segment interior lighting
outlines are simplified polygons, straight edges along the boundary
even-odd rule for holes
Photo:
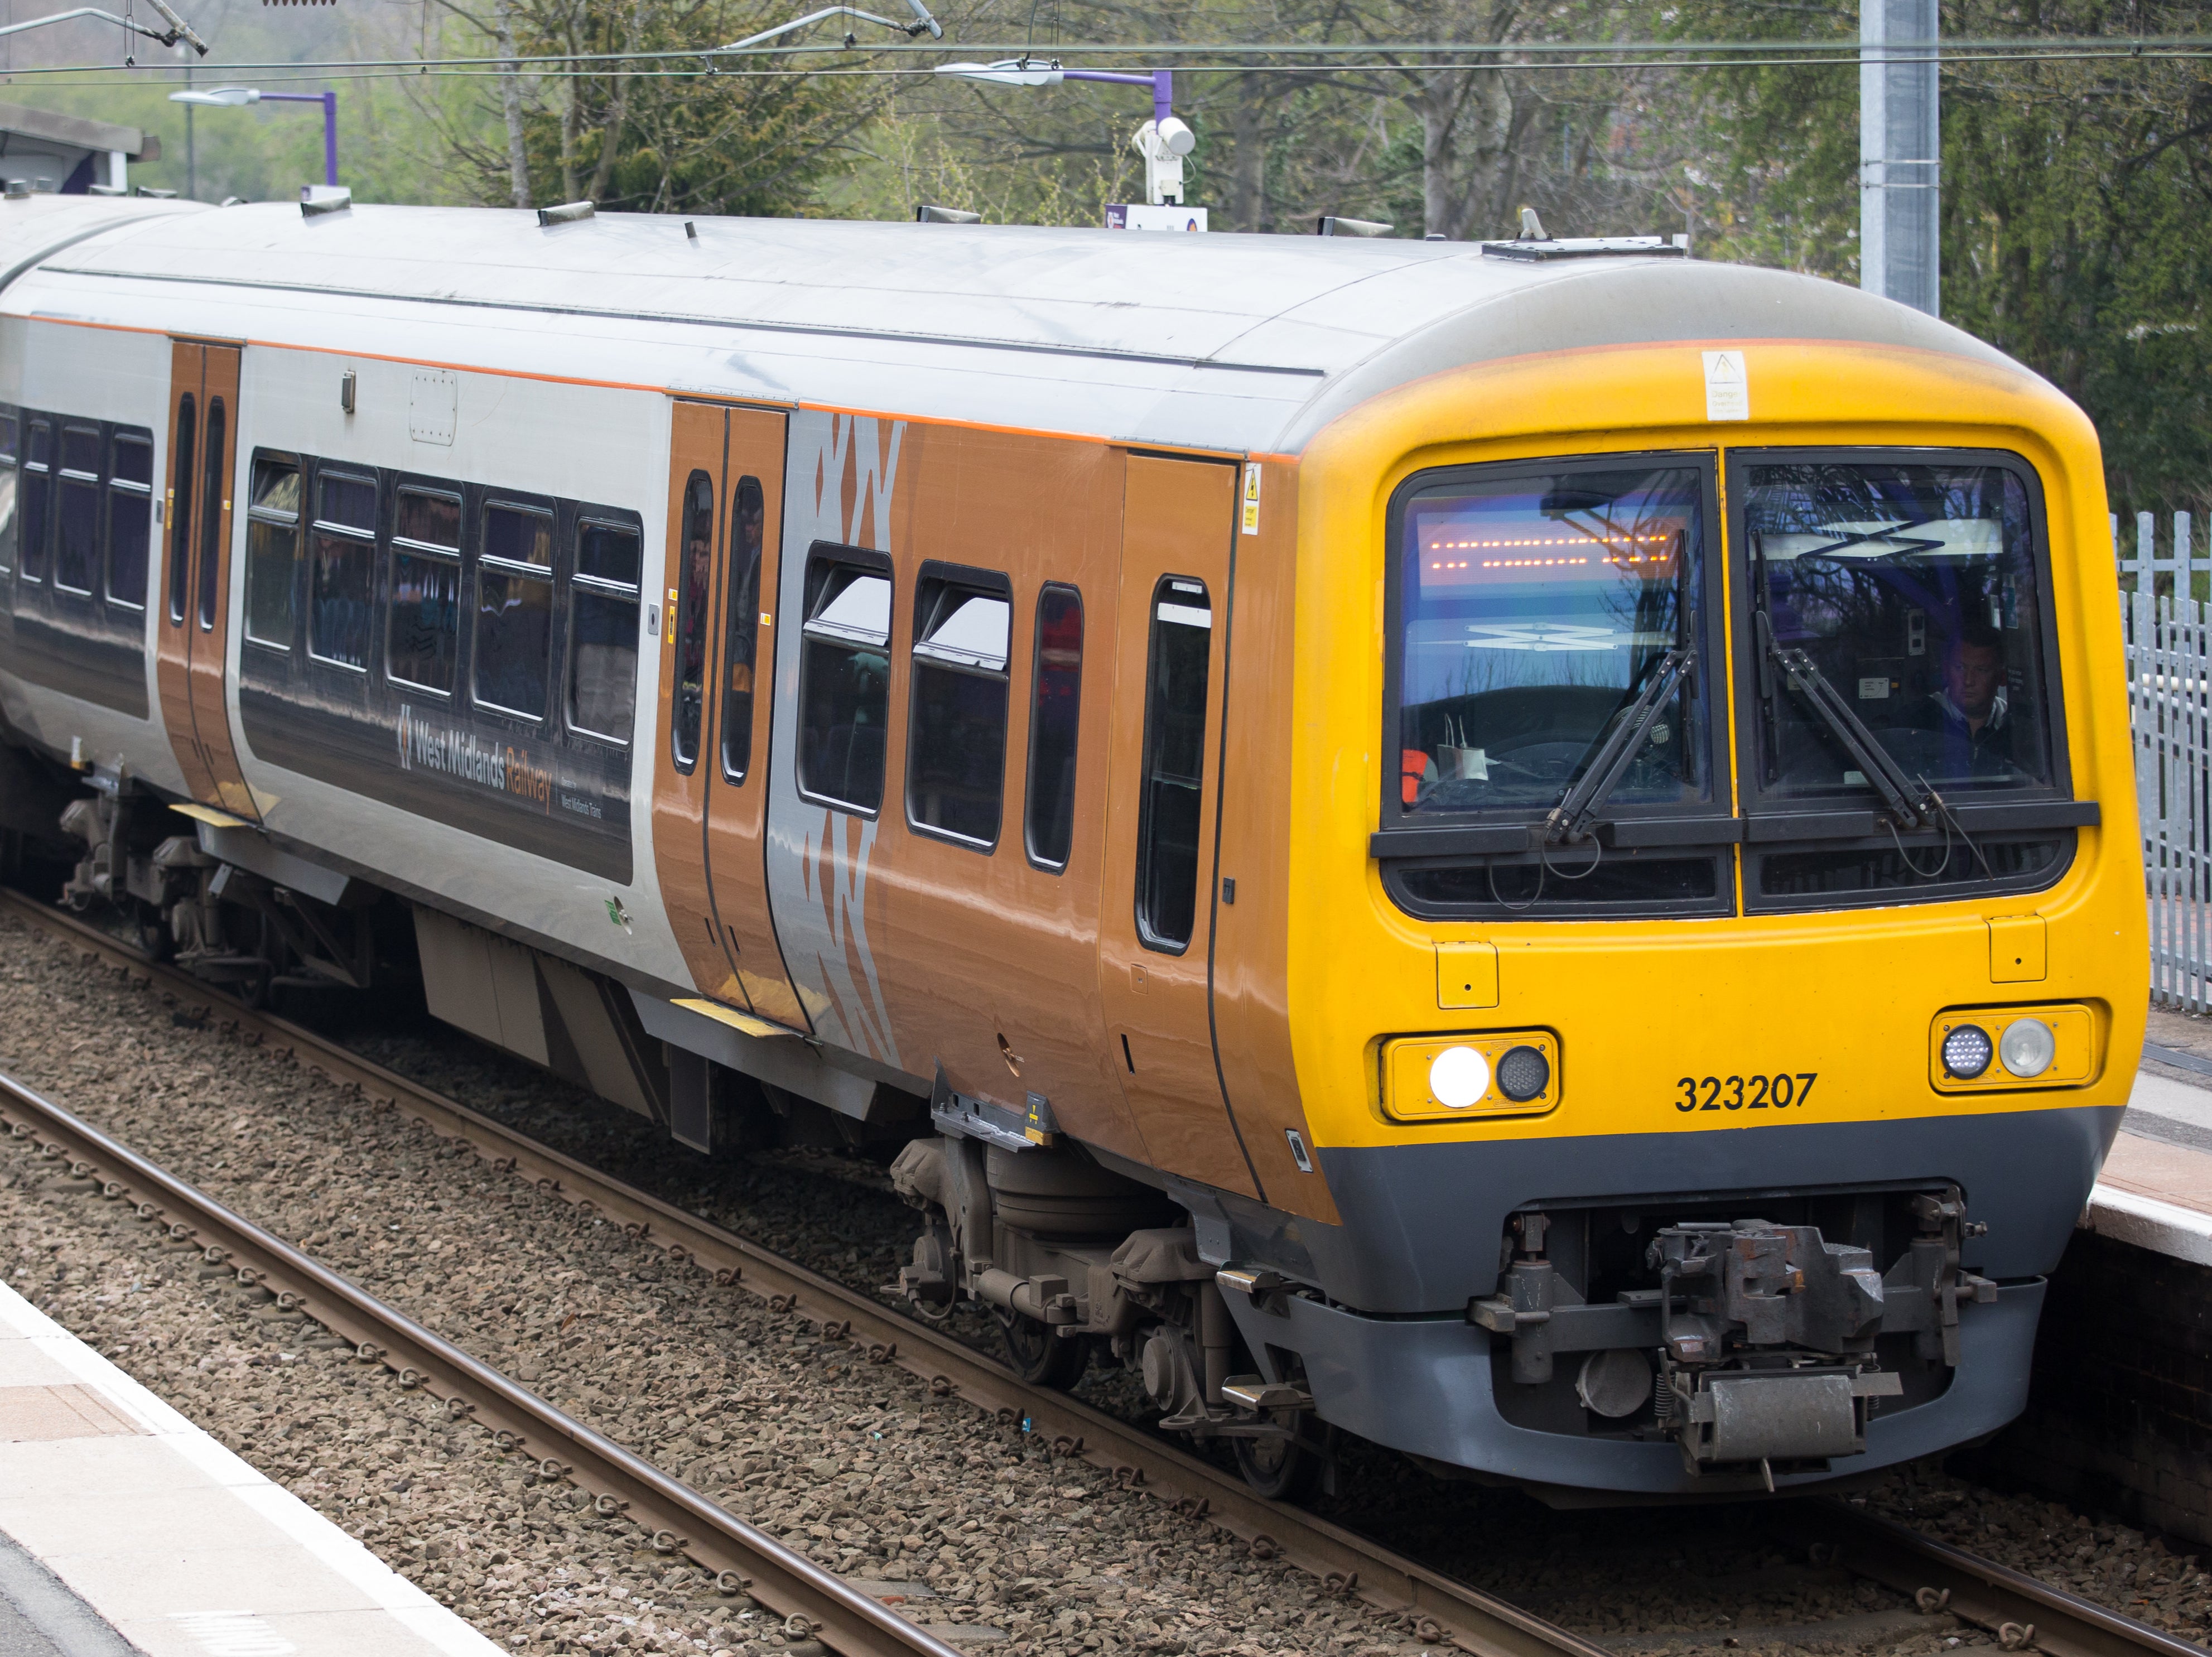
[[[1488,1090],[1491,1078],[1489,1063],[1475,1047],[1462,1045],[1446,1048],[1431,1061],[1429,1076],[1431,1095],[1441,1104],[1454,1109],[1467,1109],[1480,1102]]]
[[[1994,1055],[1994,1046],[1987,1032],[1976,1024],[1963,1023],[1952,1029],[1944,1039],[1942,1049],[1942,1061],[1948,1074],[1961,1080],[1977,1079],[1987,1071]]]
[[[2039,1019],[2024,1017],[2006,1026],[1998,1042],[1998,1056],[2005,1070],[2016,1078],[2027,1079],[2039,1076],[2050,1068],[2056,1056],[2056,1035],[2051,1026]]]

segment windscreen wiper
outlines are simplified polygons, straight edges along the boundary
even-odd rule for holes
[[[1766,653],[1785,675],[1790,690],[1818,718],[1849,755],[1869,785],[1876,790],[1899,828],[1911,828],[1934,822],[1942,803],[1925,784],[1907,775],[1802,649],[1783,646],[1768,636]]]
[[[1572,784],[1547,818],[1542,836],[1547,844],[1577,844],[1588,838],[1591,821],[1644,746],[1674,691],[1696,662],[1695,648],[1684,646],[1668,651],[1624,717],[1618,720],[1579,779]]]

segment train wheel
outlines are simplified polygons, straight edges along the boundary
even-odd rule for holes
[[[1324,1451],[1300,1437],[1232,1438],[1230,1442],[1239,1472],[1255,1492],[1267,1499],[1295,1503],[1303,1502],[1314,1493],[1324,1468]],[[1277,1423],[1296,1429],[1296,1412],[1278,1411]]]
[[[1081,1338],[1062,1339],[1051,1327],[1017,1313],[1000,1309],[995,1314],[1012,1366],[1029,1383],[1063,1389],[1072,1387],[1084,1374],[1089,1357],[1089,1342]]]

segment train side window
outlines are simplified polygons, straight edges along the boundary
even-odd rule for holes
[[[725,778],[741,783],[749,769],[751,744],[764,514],[764,495],[758,478],[743,476],[733,492],[732,513],[732,534],[727,582],[720,734],[721,763]]]
[[[52,491],[52,429],[49,422],[35,419],[30,421],[21,476],[21,574],[25,581],[43,582],[47,574],[48,548],[47,529]]]
[[[472,695],[477,705],[535,721],[545,713],[552,618],[554,519],[545,512],[517,506],[493,504],[485,508],[483,538],[477,567]]]
[[[190,586],[190,557],[197,426],[196,401],[188,392],[179,399],[173,458],[173,494],[169,518],[168,607],[171,624],[183,622]],[[26,546],[29,544],[31,499],[27,474],[23,500]],[[26,551],[25,561],[27,576],[30,555]]]
[[[998,840],[1001,816],[1009,688],[1011,592],[1000,577],[995,589],[924,567],[917,594],[909,706],[907,806],[910,826],[988,851]]]
[[[1180,955],[1188,945],[1194,927],[1203,828],[1200,812],[1212,624],[1209,595],[1203,583],[1188,578],[1166,577],[1156,587],[1150,649],[1137,850],[1136,916],[1140,939],[1146,948]]]
[[[225,474],[227,440],[225,404],[222,398],[210,398],[208,406],[201,515],[201,547],[198,583],[198,621],[202,631],[212,630],[218,601],[225,500],[228,483]]]
[[[386,674],[392,680],[441,695],[450,695],[455,674],[461,582],[460,537],[462,507],[460,495],[403,486],[398,492],[394,532],[390,545],[390,607],[387,618]]]
[[[641,541],[637,528],[585,519],[580,522],[574,572],[570,583],[570,634],[568,719],[572,731],[626,746],[633,729],[641,597]]]
[[[299,467],[289,461],[255,455],[247,527],[245,637],[252,644],[289,653],[296,636],[295,598],[301,500],[301,476]]]
[[[372,634],[378,486],[374,480],[319,470],[312,545],[309,602],[309,649],[311,656],[331,665],[365,672]]]
[[[0,579],[11,575],[16,562],[17,500],[20,422],[13,412],[0,413]]]
[[[152,449],[150,434],[142,431],[117,431],[111,439],[107,483],[106,561],[106,594],[108,603],[119,608],[143,610],[146,603],[152,504]]]
[[[97,584],[100,485],[100,437],[97,426],[70,424],[62,428],[58,484],[57,543],[52,571],[55,589],[88,597]]]
[[[713,482],[704,470],[693,470],[685,484],[680,586],[670,625],[674,634],[675,701],[671,730],[672,757],[678,771],[690,773],[696,760],[703,716],[710,580],[714,539],[714,492]]]
[[[1025,839],[1028,856],[1038,867],[1058,871],[1066,867],[1072,847],[1074,810],[1074,785],[1079,738],[1084,618],[1080,594],[1074,587],[1052,583],[1041,589],[1037,607],[1032,688]]]
[[[892,586],[888,559],[842,547],[827,558],[816,553],[808,568],[800,667],[798,774],[800,791],[821,802],[871,816],[880,809],[884,782]]]

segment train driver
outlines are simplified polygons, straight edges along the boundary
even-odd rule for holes
[[[1941,774],[1960,776],[2008,772],[2012,768],[2012,737],[2002,632],[1984,620],[1966,621],[1946,640],[1942,662],[1942,686],[1927,697],[1911,723],[1936,735],[1942,750]]]

